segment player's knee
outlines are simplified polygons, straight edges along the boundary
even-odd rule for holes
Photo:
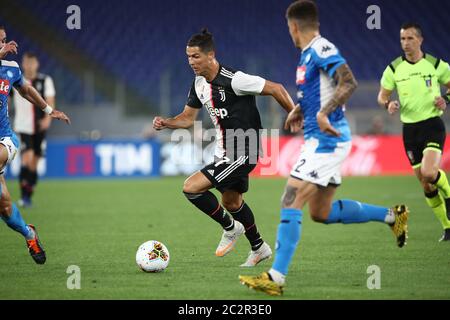
[[[222,199],[222,204],[225,209],[229,212],[234,212],[238,211],[241,207],[242,205],[242,201],[239,199]]]
[[[421,171],[422,183],[430,183],[434,182],[436,178],[439,171],[439,167],[423,168],[422,166]]]
[[[183,192],[186,193],[197,193],[197,191],[195,187],[195,185],[192,181],[192,180],[188,178],[188,179],[185,180],[183,186]]]
[[[317,212],[311,211],[310,213],[311,219],[315,222],[320,223],[324,223],[328,220],[327,219],[324,215],[323,212]]]

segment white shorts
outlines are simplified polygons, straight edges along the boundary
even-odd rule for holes
[[[319,145],[319,140],[312,138],[305,141],[298,160],[292,169],[290,175],[295,178],[310,182],[314,184],[326,187],[330,184],[335,185],[340,185],[342,180],[340,171],[342,164],[350,152],[352,145],[351,141],[337,143],[336,147],[332,153],[320,153],[316,152]]]
[[[13,139],[10,137],[3,137],[1,138],[0,139],[0,144],[1,144],[6,147],[6,149],[8,153],[8,157],[7,161],[4,166],[0,167],[0,174],[1,176],[4,172],[5,167],[12,162],[16,155],[18,150],[18,145],[17,141],[14,143]],[[16,141],[17,139],[15,136]]]

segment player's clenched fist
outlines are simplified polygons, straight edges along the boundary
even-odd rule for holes
[[[390,115],[394,114],[395,112],[399,110],[400,106],[399,102],[395,100],[396,101],[391,101],[389,102],[387,110]]]
[[[440,110],[445,110],[447,105],[445,99],[443,97],[439,96],[435,98],[434,103],[435,107]]]
[[[158,116],[153,119],[153,128],[157,130],[161,130],[165,128],[167,128],[166,127],[164,123],[164,119],[161,117]]]

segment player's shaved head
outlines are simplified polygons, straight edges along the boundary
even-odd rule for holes
[[[190,47],[199,47],[202,52],[207,53],[213,51],[215,51],[215,46],[213,36],[206,28],[205,28],[201,30],[201,33],[194,34],[189,40],[187,46]]]
[[[423,37],[423,34],[421,26],[419,24],[411,22],[409,22],[402,24],[401,29],[401,30],[414,29],[419,37]]]
[[[291,4],[288,8],[286,13],[286,17],[288,20],[295,21],[298,25],[300,29],[305,30],[312,29],[314,30],[319,28],[319,15],[317,6],[315,2],[310,0],[300,0]]]

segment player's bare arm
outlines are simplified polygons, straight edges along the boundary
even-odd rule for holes
[[[261,95],[270,95],[275,98],[275,99],[283,108],[288,113],[292,111],[295,107],[294,103],[292,99],[287,91],[284,87],[284,86],[278,83],[273,82],[266,80],[265,83],[264,87],[261,93]]]
[[[64,113],[60,111],[54,109],[47,105],[47,103],[31,85],[25,84],[17,89],[22,97],[26,99],[33,104],[40,107],[44,112],[48,114],[53,118],[64,121],[68,124],[70,124],[70,120],[68,116]]]
[[[321,107],[320,112],[328,115],[334,111],[337,107],[346,103],[357,87],[357,82],[350,68],[347,64],[343,64],[336,71],[334,75],[334,79],[337,84],[336,90],[333,96],[328,103]]]
[[[289,130],[293,133],[299,132],[301,128],[302,129],[303,125],[303,121],[304,119],[301,107],[298,103],[296,106],[288,115],[284,125],[284,129],[286,130],[291,129]]]
[[[301,129],[303,120],[303,115],[301,112],[300,108],[296,108],[293,101],[291,97],[283,85],[273,82],[266,80],[265,85],[260,95],[271,95],[289,114],[285,124],[285,130],[289,129],[293,132],[297,132]]]
[[[186,105],[182,113],[173,118],[169,118],[165,119],[158,116],[154,118],[153,123],[153,127],[157,130],[161,130],[167,128],[173,129],[184,128],[188,128],[192,127],[196,119],[200,109],[190,107],[190,106]]]
[[[328,119],[328,115],[335,110],[339,106],[345,104],[356,89],[357,87],[357,82],[350,68],[347,64],[343,64],[336,71],[334,75],[334,80],[336,81],[337,85],[335,92],[333,96],[328,103],[322,106],[320,110],[317,114],[317,121],[321,131],[336,136],[340,135],[339,131],[332,127]]]
[[[393,114],[397,111],[399,110],[400,106],[399,102],[396,100],[391,101],[390,98],[392,94],[392,91],[384,88],[380,86],[380,89],[377,100],[379,105],[387,110],[389,114]]]
[[[43,117],[40,121],[39,128],[40,131],[47,131],[49,128],[51,124],[52,118],[50,115],[46,114],[45,113],[44,119]],[[52,97],[45,97],[45,100],[47,104],[53,108],[55,108],[55,98],[54,96]]]
[[[447,106],[450,102],[450,82],[446,84],[447,90],[446,94],[443,96],[439,96],[435,98],[434,103],[435,107],[439,109],[440,110],[445,110]]]

